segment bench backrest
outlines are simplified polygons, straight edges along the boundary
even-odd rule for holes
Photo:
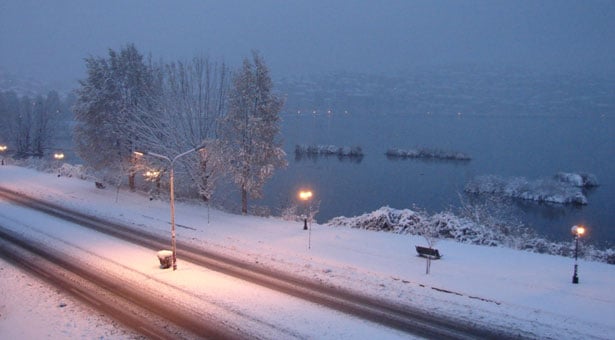
[[[426,255],[436,257],[441,257],[438,250],[436,249],[419,246],[414,246],[416,247],[416,251],[420,254],[418,255]]]

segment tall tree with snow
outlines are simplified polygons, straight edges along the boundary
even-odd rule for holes
[[[267,67],[261,55],[257,52],[253,52],[252,60],[244,59],[242,67],[233,77],[233,82],[229,97],[228,112],[221,123],[221,143],[225,151],[228,169],[234,182],[238,187],[241,193],[241,207],[242,213],[246,214],[248,210],[248,197],[259,199],[262,195],[262,189],[265,183],[273,174],[275,169],[286,166],[286,155],[281,146],[281,140],[279,139],[280,121],[279,113],[283,105],[283,100],[272,92],[273,84]]]
[[[163,74],[164,110],[169,121],[168,125],[176,132],[172,134],[174,141],[166,144],[174,146],[176,150],[169,151],[175,154],[196,146],[205,144],[206,148],[199,153],[187,156],[182,162],[192,183],[196,185],[199,195],[206,201],[210,199],[214,189],[215,182],[221,173],[220,151],[217,145],[218,131],[218,124],[226,109],[226,103],[229,87],[229,71],[225,63],[216,63],[205,57],[197,57],[188,62],[178,62],[165,65]]]
[[[157,65],[155,69],[160,89],[151,101],[153,107],[134,117],[142,120],[139,124],[141,128],[135,131],[139,143],[138,147],[145,151],[154,152],[171,158],[192,148],[204,145],[207,147],[196,153],[190,153],[178,159],[175,168],[177,177],[185,175],[190,180],[178,181],[178,184],[185,183],[192,189],[196,189],[201,197],[206,201],[211,198],[216,180],[222,172],[219,148],[217,144],[217,124],[225,111],[226,97],[228,93],[230,73],[224,63],[215,63],[204,57],[198,57],[188,62],[177,62]],[[168,170],[168,164],[164,161],[149,158],[144,160],[137,165],[147,168],[154,167],[164,172]]]
[[[139,116],[149,114],[147,108],[151,106],[150,100],[154,97],[153,93],[157,88],[152,67],[145,64],[143,58],[134,45],[130,44],[117,52],[110,49],[107,58],[86,58],[87,78],[81,81],[74,110],[76,122],[75,133],[76,150],[86,164],[96,169],[108,169],[120,174],[128,173],[130,187],[134,190],[134,158],[133,153],[138,144],[137,133],[139,129],[144,128],[141,123],[147,120]]]

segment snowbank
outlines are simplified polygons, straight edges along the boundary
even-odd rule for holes
[[[90,174],[90,171],[80,164],[75,165],[67,163],[60,163],[56,161],[52,161],[45,159],[31,157],[12,161],[11,164],[19,166],[32,168],[38,171],[57,174],[58,177],[63,176],[63,177],[76,178],[83,180],[91,180],[96,178]]]
[[[471,160],[471,157],[466,154],[460,152],[454,151],[449,151],[434,149],[422,148],[405,150],[403,149],[391,148],[385,153],[387,157],[392,158],[414,158],[437,159],[445,160],[466,161]]]
[[[338,227],[342,226],[375,231],[383,231],[401,234],[422,235],[439,239],[452,239],[458,242],[469,244],[495,246],[501,246],[538,253],[563,256],[569,257],[573,255],[574,248],[572,243],[564,242],[553,242],[537,236],[526,228],[515,228],[502,225],[491,227],[476,223],[466,218],[460,217],[451,212],[446,211],[432,215],[407,209],[400,210],[387,207],[383,207],[375,211],[354,217],[335,217],[325,224],[332,227]],[[603,250],[597,249],[591,245],[583,245],[580,257],[600,262],[615,264],[615,250],[611,249]]]
[[[588,201],[581,188],[577,183],[584,184],[583,176],[579,174],[565,174],[571,176],[560,176],[558,174],[556,179],[542,179],[530,181],[522,177],[504,178],[493,175],[479,176],[469,182],[464,188],[465,192],[473,194],[488,194],[535,201],[562,204],[570,204],[587,205]],[[597,183],[594,175],[588,175],[591,177],[585,177],[592,183]]]

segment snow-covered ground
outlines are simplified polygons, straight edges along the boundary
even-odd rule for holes
[[[615,265],[579,260],[580,285],[571,284],[573,259],[518,251],[506,248],[469,245],[441,239],[436,246],[444,257],[431,263],[431,274],[425,275],[425,260],[416,256],[414,245],[426,244],[421,237],[313,224],[311,231],[304,231],[300,223],[271,218],[248,217],[224,213],[193,202],[176,204],[176,222],[178,226],[178,239],[243,260],[283,270],[328,284],[342,286],[386,299],[419,306],[461,319],[499,326],[515,331],[526,337],[562,339],[612,338],[615,333],[615,295],[611,292],[615,279]],[[150,200],[144,195],[111,189],[97,189],[94,183],[13,166],[1,166],[0,171],[0,186],[106,218],[130,223],[136,227],[168,234],[169,207],[166,201]],[[54,327],[59,329],[49,338],[68,338],[86,333],[97,324],[106,322],[104,318],[97,318],[90,309],[79,307],[69,309],[57,307],[65,298],[48,290],[36,281],[29,286],[24,275],[0,261],[2,280],[2,299],[0,303],[0,337],[17,334],[19,328]],[[114,257],[123,259],[123,265],[161,280],[175,280],[179,277],[187,277],[201,270],[182,260],[179,249],[178,272],[158,269],[156,253],[140,250],[149,260],[131,256],[120,241],[104,238],[97,247],[89,248],[95,257]],[[349,329],[344,333],[344,322],[335,331],[313,326],[315,333],[306,333],[305,318],[286,317],[287,329],[300,329],[299,334],[315,338],[338,337],[357,338],[356,330]],[[20,215],[14,207],[0,201],[0,223],[24,229],[37,214]],[[358,333],[364,337],[394,338],[400,336],[395,332],[371,327],[369,332]],[[110,323],[100,337],[127,337]],[[232,300],[237,292],[219,288],[214,298]],[[262,309],[263,317],[279,318],[279,308]],[[50,234],[61,227],[51,223],[44,232]],[[113,246],[111,255],[103,251]],[[187,282],[179,281],[185,288]]]
[[[5,339],[135,339],[141,336],[126,329],[116,321],[100,313],[76,300],[70,296],[50,286],[46,283],[13,266],[0,258],[0,282],[2,282],[0,292],[0,338]]]

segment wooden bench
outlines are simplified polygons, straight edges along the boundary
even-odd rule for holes
[[[419,256],[431,259],[440,259],[442,256],[437,249],[419,246],[415,246],[417,252]]]

